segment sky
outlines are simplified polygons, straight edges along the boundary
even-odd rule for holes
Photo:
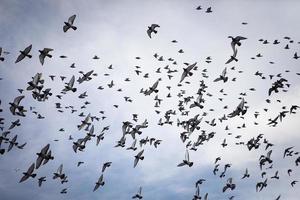
[[[207,194],[210,200],[227,199],[233,195],[235,199],[252,200],[276,199],[281,194],[281,199],[298,200],[300,183],[291,188],[290,182],[300,179],[300,173],[294,162],[298,156],[283,158],[284,149],[293,146],[295,152],[299,151],[299,113],[289,114],[275,127],[267,126],[268,118],[275,118],[285,105],[287,109],[300,103],[300,78],[299,59],[292,59],[295,52],[299,54],[300,31],[298,25],[300,2],[295,0],[280,1],[276,0],[243,0],[190,0],[186,1],[174,0],[160,1],[156,0],[68,1],[0,0],[0,47],[10,54],[2,54],[6,61],[0,63],[0,91],[1,109],[0,118],[4,118],[3,131],[7,131],[11,123],[19,118],[22,125],[11,130],[9,139],[18,134],[18,143],[27,143],[22,151],[16,147],[0,156],[0,200],[35,199],[47,200],[54,199],[130,199],[142,186],[143,199],[174,200],[192,199],[196,189],[194,184],[199,178],[207,179],[200,187],[200,196]],[[190,151],[190,158],[194,163],[192,167],[176,167],[185,157],[186,143],[181,142],[180,135],[185,129],[176,126],[177,120],[186,120],[204,112],[208,112],[200,124],[201,130],[193,132],[190,139],[195,141],[202,130],[216,133],[214,138],[198,147],[197,151]],[[114,147],[122,135],[122,122],[127,121],[140,125],[146,118],[149,126],[137,138],[154,138],[163,140],[157,149],[148,144],[134,152]],[[262,181],[258,158],[266,153],[264,144],[257,150],[249,151],[245,145],[236,145],[237,142],[246,142],[259,134],[264,134],[264,138],[274,144],[272,148],[273,168],[262,170],[267,172],[268,186],[260,192],[255,191],[256,183]],[[107,118],[93,122],[97,136],[106,125],[110,128],[105,133],[105,138],[97,147],[95,138],[88,142],[85,151],[76,153],[72,149],[73,142],[85,136],[86,131],[76,129],[84,118],[78,116],[81,112]],[[182,116],[178,110],[179,92],[185,89],[185,96],[196,96],[201,79],[207,84],[204,109],[191,108],[188,116]],[[38,169],[36,178],[19,183],[22,175],[37,158],[37,154],[48,142],[54,158]],[[51,88],[52,96],[43,103],[32,98],[31,91],[26,91],[29,82],[36,73],[42,73],[45,88]],[[98,75],[81,84],[75,83],[76,93],[69,92],[60,99],[56,97],[64,87],[64,83],[74,75],[78,80],[81,71],[86,72],[92,70]],[[222,123],[217,119],[232,112],[240,102],[240,93],[244,93],[249,108],[243,119],[239,117],[231,118]],[[26,117],[14,116],[9,110],[9,103],[22,94],[16,89],[23,89],[25,97],[21,103],[27,110]],[[269,89],[279,73],[291,84],[287,92],[281,91],[268,96]],[[230,35],[247,37],[238,48],[238,61],[225,65],[232,52]],[[197,63],[197,70],[178,87],[185,63]],[[102,164],[109,161],[113,163],[104,173],[105,185],[93,193],[93,189],[101,173]],[[69,181],[63,184],[51,178],[61,163]],[[32,43],[31,57],[14,64],[19,52]],[[176,110],[176,115],[170,115],[174,125],[158,125],[159,121],[169,109]],[[158,84],[159,93],[146,96],[139,91],[148,88],[159,78],[163,79]],[[39,63],[38,50],[52,47],[51,58],[46,58],[43,66]],[[63,32],[64,21],[76,13],[74,24],[78,30]],[[222,188],[230,176],[237,185],[235,190],[222,193]],[[143,148],[145,158],[133,169],[134,156]],[[146,31],[151,24],[159,24],[158,33],[149,38]],[[227,66],[228,82],[213,82]],[[220,169],[217,176],[213,175],[214,161],[220,156]],[[231,164],[224,178],[218,177],[227,162]],[[170,80],[165,69],[167,65],[176,72]],[[37,177],[47,176],[42,186],[38,188]],[[159,108],[154,107],[156,95],[163,100]],[[247,167],[250,174],[250,179],[240,179]],[[64,112],[60,113],[55,107],[55,103],[61,103]],[[46,118],[39,120],[30,107]],[[165,61],[159,61],[153,57],[155,53],[163,57]],[[78,95],[86,91],[88,97],[79,100]],[[213,127],[204,122],[214,120],[218,124]],[[280,180],[270,178],[279,170]],[[127,135],[126,148],[134,141]],[[132,121],[132,114],[138,114],[138,122]],[[254,75],[257,71],[262,72],[265,79]],[[73,113],[66,106],[73,106],[78,111]],[[132,98],[132,103],[124,101],[124,96]],[[137,75],[135,66],[139,66],[142,73]],[[228,144],[224,149],[221,144],[225,138]],[[106,85],[113,81],[115,85],[111,89]],[[288,168],[294,170],[289,178],[287,172]],[[63,188],[67,188],[67,194],[59,194]],[[201,76],[205,68],[208,78]],[[85,101],[92,103],[81,109]],[[260,113],[256,120],[253,115],[256,111]],[[205,62],[207,57],[211,57],[212,63]],[[267,40],[269,44],[263,44],[259,39]],[[212,13],[205,12],[208,7],[212,8]],[[48,75],[56,75],[52,82]],[[7,148],[8,144],[2,143],[1,148]],[[176,65],[167,59],[176,59]],[[272,44],[275,39],[279,41],[278,45]],[[73,62],[77,68],[69,68]],[[77,168],[79,161],[85,162]],[[159,67],[162,73],[155,73]],[[268,75],[275,75],[272,81]],[[62,82],[59,76],[66,76]],[[69,134],[75,139],[69,141]],[[142,77],[148,72],[149,78]],[[243,123],[247,128],[239,128]],[[62,54],[68,58],[59,58]],[[96,55],[101,59],[92,59]],[[181,48],[185,53],[178,53]],[[107,69],[110,64],[114,69]],[[123,80],[130,78],[129,83]],[[220,93],[221,88],[226,95]],[[99,85],[105,89],[99,90]],[[171,98],[166,98],[170,92]],[[288,43],[289,49],[284,48]],[[262,57],[255,57],[260,53]]]

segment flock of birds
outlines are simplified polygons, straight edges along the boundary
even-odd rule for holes
[[[214,96],[207,92],[208,85],[204,81],[208,78],[207,69],[203,69],[201,73],[202,79],[195,95],[188,95],[183,88],[177,95],[178,99],[177,109],[170,109],[163,113],[158,109],[164,99],[159,96],[160,83],[166,79],[160,78],[148,88],[142,88],[139,94],[147,96],[154,96],[154,106],[156,114],[161,116],[157,126],[172,125],[179,127],[183,130],[178,136],[186,148],[184,159],[176,166],[180,167],[192,167],[194,163],[189,156],[189,151],[196,151],[201,146],[213,139],[217,133],[202,128],[202,124],[205,123],[212,127],[222,124],[233,118],[239,118],[244,119],[245,114],[251,112],[246,100],[246,92],[240,94],[240,102],[233,111],[223,115],[209,118],[214,111],[213,109],[205,110],[207,99]],[[144,160],[144,146],[148,145],[159,148],[163,141],[157,138],[147,137],[141,138],[144,129],[148,127],[147,119],[138,124],[138,114],[133,114],[133,119],[122,123],[122,135],[115,145],[116,148],[122,148],[129,151],[138,151],[132,160],[134,168]],[[267,172],[273,168],[272,149],[274,145],[262,133],[246,141],[240,141],[235,144],[245,147],[250,151],[259,149],[263,149],[267,152],[258,158],[262,179],[257,181],[256,191],[259,192],[266,188],[272,179],[279,179],[279,170],[273,175]],[[26,90],[31,93],[33,98],[38,101],[46,101],[53,95],[50,88],[46,88],[42,73],[37,73],[29,80],[27,89],[17,89],[22,95],[18,96],[10,103],[9,109],[12,115],[19,117],[25,117],[29,109],[22,106],[22,100],[26,97],[22,93]],[[94,137],[98,146],[111,126],[105,126],[98,136],[93,124],[106,117],[82,112],[78,115],[83,119],[77,126],[78,131],[85,131],[85,136],[76,140],[70,135],[69,139],[74,141],[72,147],[75,153],[82,152]],[[199,70],[197,63],[184,63],[185,68],[176,70],[177,63],[174,58],[166,59],[155,52],[154,57],[159,62],[165,61],[170,63],[165,67],[156,69],[156,73],[163,75],[164,69],[168,81],[174,78],[179,74],[177,87],[181,88],[191,83],[186,80]],[[19,142],[17,136],[11,137],[11,131],[21,125],[20,119],[14,120],[6,131],[4,119],[0,117],[0,122],[2,133],[0,137],[0,154],[4,156],[15,147],[21,149],[25,148],[27,143]],[[20,183],[32,179],[36,178],[38,169],[56,157],[52,154],[50,144],[46,144],[36,155],[36,159],[23,174],[20,178]],[[76,93],[82,83],[92,80],[97,74],[92,70],[87,72],[80,71],[78,79],[73,75],[65,82],[65,86],[55,97],[61,101],[68,92]],[[283,74],[267,75],[257,71],[254,75],[260,78],[274,80],[267,93],[270,97],[273,93],[287,92],[291,85]],[[285,118],[289,115],[296,114],[300,107],[296,105],[282,106],[281,111],[273,118],[268,119],[267,125],[275,127]],[[238,62],[237,54],[238,48],[248,38],[241,36],[229,36],[232,54],[225,63],[227,67],[231,62]],[[291,157],[294,163],[287,171],[288,176],[292,175],[293,171],[300,163],[300,154],[293,146],[283,149],[283,158]],[[224,165],[224,171],[220,171],[221,165],[219,161],[223,158],[217,157],[214,162],[213,174],[222,178],[226,177],[226,172],[233,166],[229,163]],[[200,194],[200,187],[208,180],[201,178],[196,182],[193,200],[209,200],[209,193]],[[62,163],[53,174],[52,178],[63,184],[69,182]],[[104,162],[101,173],[92,191],[96,191],[105,184],[104,173],[112,164],[112,162]],[[32,44],[20,51],[15,63],[23,62],[22,60],[31,58]],[[39,49],[39,60],[42,66],[46,60],[52,58],[51,52],[54,50],[50,48]],[[237,189],[234,177],[227,177],[221,192],[228,192]],[[72,15],[64,24],[63,31],[77,30],[75,23],[76,15]],[[221,75],[214,77],[213,82],[221,82],[236,81],[236,78],[229,79],[226,66]],[[160,26],[156,24],[150,24],[146,32],[151,39],[158,33]],[[143,199],[142,187],[139,187],[137,193],[132,195],[132,199]],[[10,53],[0,48],[0,61],[5,62],[5,57]],[[60,101],[54,105],[59,113],[65,112]],[[29,108],[40,120],[45,118],[35,110],[34,106]],[[286,50],[294,41],[290,38],[285,36]],[[248,179],[251,175],[247,168],[240,179]],[[46,180],[46,176],[37,178],[39,188]],[[139,78],[143,72],[137,65],[134,71]],[[73,113],[79,112],[74,106],[64,107]],[[172,87],[168,86],[169,93],[165,98],[172,98]],[[88,92],[84,92],[77,97],[83,99],[88,96]],[[130,103],[134,101],[128,96],[124,96],[125,101]],[[190,110],[195,110],[199,113],[194,116],[190,116]],[[109,89],[116,84],[112,81],[106,85]],[[225,138],[221,145],[225,149],[228,144]],[[48,75],[52,82],[56,80],[56,75]],[[290,183],[292,188],[298,181],[294,178]],[[80,109],[85,109],[90,102],[86,101]],[[254,115],[256,120],[261,112],[255,111]],[[262,44],[270,44],[266,39],[261,39]],[[206,57],[207,64],[213,61],[211,57]],[[68,187],[62,189],[60,193],[66,194]],[[293,59],[299,59],[298,54],[294,53]],[[149,78],[149,73],[144,73],[143,78]],[[81,166],[85,162],[79,161],[77,167]],[[278,45],[281,41],[275,40],[273,44]],[[206,13],[212,12],[211,8],[207,8]],[[63,82],[68,77],[60,76]],[[103,90],[105,86],[99,86],[98,90]],[[274,199],[278,200],[282,197],[280,194]],[[226,96],[224,89],[219,92]],[[263,56],[258,54],[253,60]],[[237,135],[236,139],[241,139],[242,135]],[[246,128],[244,123],[239,129]],[[185,53],[181,48],[178,53]],[[75,69],[75,62],[70,67]],[[229,131],[228,124],[224,130]],[[126,83],[132,80],[125,78]],[[92,59],[100,59],[97,55]],[[267,99],[267,103],[271,103],[271,99]],[[200,5],[196,10],[202,10]],[[178,43],[174,39],[171,43]],[[0,113],[2,104],[0,99]],[[113,69],[111,64],[108,69]],[[113,106],[118,109],[118,104]],[[104,115],[104,110],[99,112]],[[242,25],[248,25],[244,21]],[[234,66],[229,70],[235,70]],[[225,104],[224,109],[229,108]],[[64,132],[63,127],[59,131]],[[127,145],[131,139],[131,145]],[[233,195],[228,199],[234,199]],[[256,90],[252,87],[251,92]],[[66,56],[59,56],[65,59]],[[286,73],[291,72],[286,69]],[[223,98],[219,98],[221,103]],[[299,76],[300,72],[295,74]],[[121,92],[122,88],[117,90]],[[267,107],[264,112],[268,111]]]

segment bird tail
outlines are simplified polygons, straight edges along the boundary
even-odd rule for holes
[[[27,55],[27,57],[32,58],[32,55]]]
[[[70,27],[74,30],[77,30],[77,27],[75,26]]]
[[[0,57],[0,61],[4,61],[5,60],[4,57]]]
[[[78,90],[76,88],[72,88],[72,92],[76,92]]]
[[[156,34],[158,32],[155,30],[152,31]]]

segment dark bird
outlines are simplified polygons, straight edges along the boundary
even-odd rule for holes
[[[66,32],[71,28],[71,29],[76,30],[77,28],[77,27],[73,25],[74,21],[76,17],[76,15],[71,15],[73,16],[69,17],[68,22],[64,22],[65,25],[63,27],[63,31]]]
[[[139,189],[137,193],[133,196],[132,195],[132,199],[142,199],[143,198],[142,193],[142,187],[139,187]]]
[[[21,106],[19,105],[21,101],[25,96],[19,96],[15,98],[13,102],[14,103],[8,103],[12,106],[10,106],[10,110],[13,115],[18,115],[24,117],[25,117],[25,113],[26,111],[23,106]]]
[[[193,162],[190,161],[189,154],[188,150],[186,148],[185,158],[182,163],[181,163],[176,166],[181,167],[185,165],[186,165],[190,167],[194,166],[193,165]]]
[[[28,54],[30,53],[30,52],[32,48],[32,45],[30,45],[27,47],[22,51],[20,51],[20,54],[16,60],[15,63],[17,63],[24,59],[26,57],[30,58],[33,56]]]
[[[46,177],[44,176],[45,177],[40,177],[38,180],[38,186],[41,187],[43,182],[47,181],[46,180]]]
[[[143,154],[144,150],[140,151],[135,157],[134,162],[134,167],[136,167],[137,163],[138,165],[139,160],[143,160],[144,158]]]
[[[53,56],[48,53],[51,51],[53,51],[53,49],[49,48],[44,48],[43,50],[39,50],[40,53],[39,58],[41,64],[42,64],[43,66],[45,57],[47,57],[51,58]]]
[[[20,183],[26,180],[30,177],[35,178],[36,174],[33,173],[35,166],[35,165],[33,162],[32,165],[28,168],[27,172],[24,172],[23,175],[24,175],[19,182]]]
[[[100,186],[104,186],[105,182],[103,176],[103,175],[102,173],[98,180],[95,184],[96,184],[93,190],[93,192],[97,190]]]
[[[151,24],[153,25],[149,26],[148,27],[147,33],[150,38],[151,38],[151,34],[153,33],[157,34],[157,30],[154,30],[159,27],[160,27],[160,26],[156,24]]]
[[[190,71],[192,71],[195,66],[196,66],[197,62],[193,63],[195,64],[190,65],[186,68],[183,68],[183,72],[181,76],[180,83],[188,76],[192,76],[194,74]]]

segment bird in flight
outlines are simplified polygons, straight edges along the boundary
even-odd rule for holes
[[[74,21],[76,17],[76,15],[71,15],[73,16],[69,17],[68,22],[64,22],[65,25],[63,27],[63,31],[66,32],[71,28],[71,29],[76,30],[77,28],[77,27],[73,25]]]
[[[16,63],[17,63],[24,59],[25,57],[32,58],[32,55],[29,54],[32,48],[32,45],[30,45],[27,47],[22,51],[20,51],[20,53],[15,62]]]
[[[157,34],[157,30],[154,29],[161,27],[157,24],[153,24],[150,26],[148,26],[147,33],[150,38],[151,38],[152,35],[151,34],[153,33]]]

